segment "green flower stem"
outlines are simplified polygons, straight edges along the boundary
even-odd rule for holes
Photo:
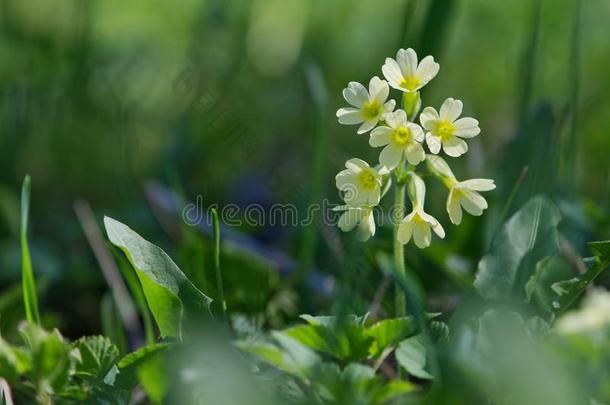
[[[226,300],[225,300],[222,276],[220,266],[220,239],[219,220],[218,213],[216,209],[212,209],[213,224],[214,246],[214,264],[216,275],[218,297],[220,301],[221,309],[223,318],[228,321]]]
[[[403,276],[406,274],[404,258],[404,246],[398,239],[398,230],[401,222],[405,215],[406,174],[404,172],[404,166],[402,161],[396,170],[395,176],[396,186],[395,195],[394,212],[395,216],[394,221],[394,265],[397,272]],[[395,307],[396,317],[402,317],[406,316],[406,299],[404,293],[398,284],[395,286]]]

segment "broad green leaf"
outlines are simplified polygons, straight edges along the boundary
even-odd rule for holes
[[[285,361],[284,352],[277,346],[273,344],[265,342],[257,342],[239,341],[234,344],[243,351],[249,353],[270,364],[284,371],[288,372],[292,371],[289,366]]]
[[[329,354],[339,359],[347,361],[366,358],[369,353],[369,348],[374,338],[365,334],[365,329],[361,324],[346,323],[331,327],[320,324],[316,324],[300,325],[286,329],[282,332],[310,348],[317,351]]]
[[[539,261],[536,265],[536,269],[525,286],[525,298],[526,302],[534,301],[545,311],[550,311],[552,302],[556,298],[556,294],[552,288],[552,284],[570,277],[573,271],[570,264],[562,257],[558,256],[547,257]]]
[[[73,343],[72,347],[78,349],[80,356],[80,362],[76,363],[75,372],[77,375],[99,379],[103,379],[112,366],[115,364],[119,356],[119,349],[111,342],[109,338],[102,336],[90,336],[81,338]]]
[[[309,378],[315,369],[315,367],[321,363],[321,359],[316,353],[287,334],[283,332],[276,331],[272,333],[273,338],[277,341],[284,351],[286,357],[284,361],[293,374],[301,376],[305,378]]]
[[[155,245],[149,242],[125,225],[109,217],[105,217],[104,221],[109,240],[124,252],[134,268],[142,286],[148,304],[159,327],[162,337],[181,337],[183,324],[185,319],[209,316],[209,306],[212,300],[197,289],[164,251]]]
[[[21,217],[20,236],[22,259],[22,280],[23,296],[27,320],[30,322],[40,324],[40,320],[35,282],[27,238],[28,219],[30,199],[30,178],[28,174],[24,180],[21,193]]]
[[[396,350],[396,358],[401,367],[402,367],[410,374],[416,377],[424,379],[431,379],[433,378],[424,368],[426,364],[426,357],[427,351],[422,339],[421,334],[407,339],[400,343],[400,344]]]
[[[416,325],[412,317],[406,317],[404,318],[388,319],[382,320],[369,327],[365,332],[366,336],[370,336],[373,340],[369,350],[370,355],[374,357],[380,356],[388,346],[393,346],[410,336],[416,333],[417,329]]]
[[[554,312],[557,314],[563,313],[582,293],[590,283],[610,265],[610,240],[603,242],[591,242],[589,245],[592,251],[595,255],[592,266],[584,273],[569,280],[558,282],[552,285],[552,289],[558,295],[551,305]]]
[[[529,201],[505,223],[492,245],[490,252],[483,257],[479,263],[478,270],[474,285],[481,296],[488,299],[504,300],[512,297],[521,298],[525,292],[525,285],[534,271],[536,263],[544,257],[552,255],[557,250],[557,232],[556,227],[561,218],[558,208],[546,198],[541,196],[533,198]]]
[[[148,359],[137,367],[136,372],[140,384],[153,404],[161,404],[169,389],[170,380],[167,377],[166,371],[168,366],[166,356],[158,354]]]

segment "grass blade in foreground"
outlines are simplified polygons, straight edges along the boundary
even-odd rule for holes
[[[135,270],[143,289],[146,299],[163,337],[181,337],[184,320],[192,316],[209,316],[209,306],[212,300],[195,287],[166,253],[160,248],[149,242],[125,225],[109,217],[104,217],[104,223],[110,241],[124,252]]]
[[[218,294],[219,299],[220,299],[222,314],[225,319],[227,318],[227,306],[224,294],[224,290],[222,276],[220,268],[220,227],[218,213],[216,209],[212,209],[213,222],[214,244],[214,261],[216,277]]]
[[[30,177],[28,174],[24,180],[21,195],[21,218],[20,237],[22,257],[22,280],[23,296],[27,321],[40,324],[40,320],[35,281],[31,261],[27,239],[27,232],[29,208],[30,196]]]

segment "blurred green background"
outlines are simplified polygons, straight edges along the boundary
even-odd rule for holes
[[[0,0],[0,277],[2,325],[6,329],[8,308],[16,309],[8,293],[20,280],[18,193],[24,174],[31,174],[33,182],[30,238],[35,272],[46,282],[41,306],[50,313],[48,323],[61,326],[69,337],[100,331],[99,306],[107,288],[73,210],[75,199],[89,201],[99,221],[104,214],[121,219],[148,239],[165,247],[187,273],[208,260],[189,250],[189,244],[206,246],[207,238],[184,228],[176,239],[155,213],[155,197],[145,191],[151,179],[176,191],[188,201],[202,194],[205,204],[294,203],[301,207],[324,198],[339,203],[333,177],[347,158],[358,156],[374,164],[378,155],[353,128],[337,125],[333,112],[345,104],[340,93],[351,79],[364,83],[381,72],[383,61],[400,47],[414,47],[421,57],[431,53],[441,64],[440,74],[423,91],[424,104],[437,107],[449,96],[464,100],[466,114],[479,118],[482,134],[470,142],[470,154],[454,166],[459,178],[488,177],[496,179],[499,189],[491,196],[489,216],[468,219],[461,228],[449,227],[446,240],[423,252],[407,249],[408,262],[427,289],[433,309],[451,309],[463,277],[470,278],[498,223],[527,197],[543,191],[555,196],[569,222],[577,225],[571,236],[575,249],[585,255],[583,241],[610,238],[608,225],[610,126],[609,34],[610,2],[603,0],[510,0],[359,1],[337,0],[158,0],[152,1]],[[352,310],[364,312],[380,277],[372,252],[379,247],[390,252],[390,228],[365,247],[325,225],[310,236],[298,228],[267,227],[242,230],[266,247],[271,247],[338,279],[339,294],[353,294]],[[327,312],[328,302],[302,298],[276,287],[263,301],[273,301],[278,308],[266,308],[267,314],[280,310],[278,325],[298,313],[293,307]],[[530,168],[513,206],[502,209],[524,166]],[[235,284],[252,261],[225,259],[227,269],[235,268]],[[444,195],[431,193],[429,204],[434,215],[444,216]]]

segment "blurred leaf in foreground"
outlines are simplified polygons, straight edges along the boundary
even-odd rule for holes
[[[558,208],[550,201],[546,197],[538,196],[529,201],[505,223],[493,242],[490,252],[485,255],[479,263],[478,270],[474,285],[479,294],[485,298],[490,299],[505,300],[513,297],[521,299],[525,292],[525,284],[535,269],[535,264],[544,257],[552,255],[557,250],[557,225],[561,218]]]

